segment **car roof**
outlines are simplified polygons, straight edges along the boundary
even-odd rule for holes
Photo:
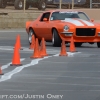
[[[44,12],[44,13],[48,12],[52,12],[50,13],[58,11],[63,11],[68,12],[66,11],[77,12],[75,11],[79,12],[83,12],[82,11],[72,10],[61,9],[58,9],[54,10],[49,10]]]

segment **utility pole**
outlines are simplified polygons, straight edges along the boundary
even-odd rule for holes
[[[74,9],[74,0],[72,0],[72,9]]]
[[[62,0],[59,0],[59,8],[61,9]]]
[[[27,0],[24,0],[24,13],[25,13],[26,1]]]
[[[90,10],[92,7],[92,0],[90,0]]]

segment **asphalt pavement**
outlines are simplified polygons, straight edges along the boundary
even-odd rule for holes
[[[36,59],[29,59],[33,52],[34,51],[29,49],[28,38],[27,34],[24,29],[7,29],[5,30],[0,30],[0,65],[4,74],[0,76],[0,100],[100,100],[100,49],[98,48],[97,47],[96,43],[92,45],[87,43],[84,43],[81,48],[77,48],[75,49],[79,52],[70,53],[69,50],[69,43],[66,47],[68,55],[67,57],[63,57],[59,56],[60,51],[61,47],[53,47],[51,43],[46,43],[46,45],[48,56],[44,58]],[[23,49],[24,50],[20,50],[21,62],[22,66],[17,67],[15,66],[10,66],[10,64],[12,60],[13,52],[13,48],[15,43],[16,37],[19,33],[21,37],[21,45]]]

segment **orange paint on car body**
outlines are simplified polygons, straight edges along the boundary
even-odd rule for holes
[[[95,22],[92,22],[89,18],[84,12],[72,10],[49,10],[51,11],[46,11],[38,17],[35,21],[30,21],[32,22],[28,21],[26,23],[26,30],[28,34],[31,27],[34,31],[37,37],[37,38],[42,39],[42,37],[44,37],[46,41],[51,41],[52,39],[52,30],[53,28],[56,29],[59,35],[62,40],[67,41],[69,42],[71,38],[71,36],[73,36],[74,42],[100,42],[100,24]],[[71,14],[80,14],[79,16],[83,18],[71,17],[73,18],[71,18],[67,16],[71,16]],[[55,15],[57,16],[55,17],[59,17],[58,19],[54,19],[54,15]],[[68,17],[64,19],[63,18],[64,14]],[[64,27],[66,28],[70,28],[67,30],[65,30]],[[62,19],[60,19],[60,18],[60,14],[63,17],[61,17]],[[87,20],[83,19],[85,18],[86,15]],[[45,18],[44,20],[42,19]],[[57,15],[58,14],[58,16]]]

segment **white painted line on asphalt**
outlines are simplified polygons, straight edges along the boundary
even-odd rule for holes
[[[17,67],[13,70],[7,73],[2,76],[1,77],[0,82],[5,81],[9,79],[11,79],[11,77],[15,74],[19,72],[24,68],[27,67],[38,64],[39,61],[43,59],[45,59],[53,56],[48,56],[50,57],[46,57],[38,59],[32,60],[31,63],[18,67]]]
[[[21,71],[23,70],[21,69],[25,69],[23,68],[27,67],[38,64],[40,60],[46,59],[50,57],[54,57],[52,56],[48,56],[46,57],[32,60],[31,63],[18,67],[11,71],[7,73],[2,76],[1,77],[0,82],[5,81],[9,79],[11,79],[12,76],[17,73]],[[68,55],[73,55],[75,53],[70,54],[72,53],[68,53]],[[4,68],[8,67],[6,66],[6,64]],[[59,54],[58,55],[59,57]],[[54,54],[54,56],[55,56],[55,55]],[[57,56],[57,55],[56,54],[56,56]],[[7,63],[7,65],[8,65],[8,64]]]
[[[11,62],[7,64],[2,66],[1,69],[3,70],[9,67],[9,65],[13,62]],[[22,61],[26,59],[24,58],[19,59]]]
[[[80,53],[82,52],[76,52],[70,53],[72,52],[66,52],[68,53],[68,57],[73,57],[75,53],[76,54]],[[56,57],[60,55],[58,54],[54,55],[52,55]]]

